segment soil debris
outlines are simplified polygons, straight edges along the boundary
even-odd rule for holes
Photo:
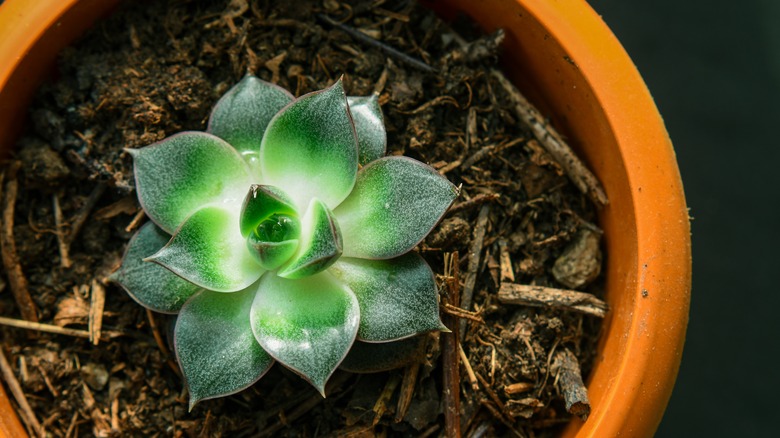
[[[445,24],[415,2],[300,0],[294,2],[161,0],[154,2],[127,2],[59,57],[57,80],[42,86],[31,107],[28,126],[0,180],[3,196],[1,293],[6,283],[13,294],[0,293],[0,366],[29,432],[58,437],[95,436],[550,436],[573,415],[586,416],[582,377],[589,373],[605,305],[600,301],[602,256],[595,210],[607,201],[598,183],[541,116],[496,69],[503,33],[483,35],[465,20]],[[433,267],[440,285],[443,321],[454,333],[433,333],[424,338],[425,356],[402,369],[363,375],[338,370],[330,380],[325,399],[297,375],[277,365],[255,385],[235,395],[202,402],[188,413],[186,393],[169,342],[174,317],[148,313],[117,286],[103,281],[119,264],[127,241],[146,219],[136,200],[131,160],[124,148],[140,148],[183,130],[205,130],[212,104],[248,71],[300,95],[326,87],[343,75],[349,95],[379,94],[388,134],[388,155],[407,155],[431,165],[460,188],[461,198],[417,250]]]

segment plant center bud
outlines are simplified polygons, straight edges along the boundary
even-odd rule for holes
[[[258,225],[254,231],[258,241],[269,242],[281,242],[298,238],[300,233],[300,227],[298,221],[288,215],[280,214],[273,214]]]

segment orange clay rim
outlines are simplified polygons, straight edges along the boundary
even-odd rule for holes
[[[448,16],[455,10],[465,11],[489,32],[501,26],[507,33],[503,62],[507,75],[532,99],[572,143],[603,183],[611,202],[601,213],[607,256],[607,299],[612,310],[605,321],[597,359],[588,381],[593,410],[588,421],[571,420],[563,432],[564,436],[651,436],[658,425],[672,389],[680,360],[687,321],[690,292],[690,242],[687,212],[674,153],[662,121],[646,87],[627,55],[601,19],[583,0],[429,0],[424,2]],[[52,62],[55,54],[115,4],[115,0],[41,0],[34,2],[7,0],[0,8],[0,147],[8,151],[34,90]],[[0,396],[0,433],[17,437],[20,427],[13,411],[4,407]]]

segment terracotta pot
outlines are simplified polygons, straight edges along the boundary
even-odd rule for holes
[[[520,88],[566,136],[604,185],[611,203],[600,212],[601,226],[605,229],[607,298],[611,310],[604,323],[596,364],[587,380],[593,411],[586,423],[574,418],[563,431],[564,436],[651,436],[659,423],[672,390],[680,362],[688,316],[691,268],[689,223],[680,177],[671,143],[650,94],[632,62],[599,16],[582,0],[429,0],[425,3],[449,17],[463,10],[489,32],[501,27],[507,32],[503,60],[505,71]],[[57,53],[115,4],[117,0],[7,0],[0,7],[0,145],[7,153],[23,120],[32,94],[51,66]],[[17,437],[24,432],[6,398],[0,395],[0,434]]]

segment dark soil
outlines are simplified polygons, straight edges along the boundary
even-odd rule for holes
[[[18,143],[14,159],[23,164],[17,176],[7,170],[4,182],[19,180],[13,228],[20,263],[41,322],[94,332],[101,320],[104,338],[96,345],[84,338],[1,327],[4,351],[38,421],[50,436],[397,436],[445,435],[442,355],[438,340],[452,335],[432,334],[416,377],[399,384],[411,368],[363,376],[337,371],[323,400],[310,385],[278,365],[256,385],[236,395],[202,402],[189,414],[183,384],[163,340],[168,317],[149,314],[116,285],[103,284],[107,275],[118,267],[126,243],[144,219],[137,204],[130,157],[122,148],[139,148],[182,130],[204,130],[212,104],[248,70],[299,95],[326,87],[343,74],[349,95],[366,95],[379,90],[388,132],[389,154],[404,154],[433,165],[463,189],[460,200],[419,249],[439,276],[447,303],[472,283],[474,296],[462,346],[477,381],[473,384],[465,366],[460,366],[461,425],[464,436],[546,436],[569,419],[553,362],[555,351],[574,351],[586,376],[593,361],[600,320],[579,313],[502,304],[495,298],[502,281],[565,288],[552,268],[584,234],[599,236],[594,208],[518,121],[507,98],[488,72],[497,63],[497,52],[457,59],[445,57],[462,43],[481,37],[466,24],[448,26],[413,2],[310,0],[280,1],[171,1],[129,2],[61,56],[55,79],[41,88],[32,106],[25,136]],[[437,69],[430,73],[391,57],[317,18],[323,13]],[[0,314],[18,319],[20,314],[2,271]],[[398,394],[414,390],[407,413],[397,413]],[[599,292],[594,270],[581,290]],[[94,312],[100,288],[106,290],[103,312]],[[384,416],[377,404],[383,389],[387,389]],[[597,243],[583,257],[601,259]],[[55,222],[55,202],[63,212],[61,228]],[[61,241],[72,264],[64,268]],[[445,270],[455,252],[459,262]],[[483,232],[482,245],[473,242]]]

